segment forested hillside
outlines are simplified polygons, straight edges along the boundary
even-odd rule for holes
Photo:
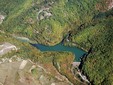
[[[113,54],[113,48],[112,50],[113,44],[113,17],[110,16],[109,18],[106,18],[99,23],[94,26],[92,26],[88,27],[79,33],[77,35],[73,36],[73,41],[77,43],[81,46],[88,49],[91,47],[92,47],[92,51],[87,57],[85,63],[84,61],[83,69],[82,67],[83,72],[87,74],[91,82],[95,85],[101,84],[104,85],[111,85],[113,84],[112,81],[113,76],[112,75],[113,70],[112,69],[113,60],[112,56],[113,58],[112,52]]]
[[[0,0],[0,10],[1,15],[4,15],[5,17],[4,21],[1,26],[0,29],[5,31],[6,32],[18,35],[19,36],[24,36],[29,38],[33,40],[35,39],[37,42],[45,44],[54,45],[60,42],[67,32],[78,27],[82,24],[86,24],[90,23],[96,12],[98,12],[95,8],[96,3],[100,1],[96,0],[90,0],[92,1],[84,0],[85,1],[73,0],[37,0],[31,1],[33,0],[20,0],[5,0],[7,1]]]
[[[33,47],[28,43],[19,41],[20,38],[28,40],[32,42],[38,43],[46,45],[50,45],[52,46],[57,44],[64,40],[63,44],[71,46],[75,46],[85,50],[88,53],[83,58],[81,68],[80,66],[80,71],[85,75],[86,75],[91,85],[113,85],[113,65],[112,67],[113,61],[113,6],[113,0],[0,0],[0,52],[4,54],[5,55],[0,55],[0,61],[3,61],[5,57],[6,58],[11,58],[15,56],[23,59],[24,60],[29,59],[37,65],[39,67],[34,69],[33,68],[32,73],[28,74],[33,76],[32,77],[37,81],[35,82],[42,82],[42,83],[47,80],[43,85],[49,85],[55,82],[56,83],[60,85],[79,85],[88,84],[82,80],[81,80],[80,76],[76,75],[76,70],[72,65],[74,58],[72,53],[64,52],[42,52]],[[2,52],[2,47],[4,44],[8,44],[18,48],[18,50],[9,52],[6,51],[6,54]],[[16,76],[18,80],[19,79],[18,74],[17,72]],[[42,80],[39,80],[41,76]],[[39,76],[38,74],[37,72],[39,72]]]
[[[112,50],[113,44],[113,10],[109,10],[111,11],[103,12],[102,12],[95,17],[93,21],[89,26],[82,28],[83,30],[77,33],[72,32],[74,33],[71,34],[70,41],[73,43],[66,43],[73,45],[75,42],[78,47],[81,47],[87,50],[92,49],[84,61],[83,65],[82,70],[85,75],[87,75],[90,80],[92,84],[97,85],[113,85],[113,81],[112,83],[113,77],[113,71],[112,67],[113,61],[113,48]]]

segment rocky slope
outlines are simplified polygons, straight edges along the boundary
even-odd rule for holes
[[[69,53],[60,52],[45,52],[43,53],[39,51],[39,50],[34,47],[33,47],[26,42],[25,43],[15,39],[16,38],[12,38],[9,36],[1,33],[0,38],[0,52],[3,52],[1,53],[0,54],[0,84],[3,85],[75,85],[75,84],[79,85],[83,84],[83,85],[87,84],[87,83],[80,80],[73,72],[75,68],[72,65],[74,58],[73,54]]]

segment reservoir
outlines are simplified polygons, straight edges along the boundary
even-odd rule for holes
[[[47,46],[40,44],[32,44],[33,46],[37,48],[41,51],[43,52],[46,51],[51,51],[64,52],[64,51],[67,52],[72,52],[75,56],[75,60],[73,61],[78,61],[79,62],[81,58],[86,52],[76,47],[65,46],[61,43],[58,44],[54,46]]]

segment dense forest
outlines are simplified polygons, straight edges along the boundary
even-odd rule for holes
[[[67,0],[54,0],[33,0],[35,1],[29,0],[31,1],[25,0],[9,0],[5,1],[5,2],[1,0],[0,6],[1,14],[2,14],[6,17],[3,23],[2,24],[0,29],[4,30],[6,32],[15,34],[20,36],[24,36],[28,37],[33,40],[34,38],[37,42],[45,44],[54,45],[60,42],[67,32],[78,27],[82,24],[87,23],[85,24],[90,23],[93,17],[97,11],[95,9],[95,5],[98,0],[93,0],[89,1],[85,0],[84,1],[74,0],[65,1]],[[54,35],[57,34],[59,35]],[[93,9],[95,10],[92,10]],[[85,16],[82,16],[83,15]]]
[[[91,46],[92,48],[92,52],[89,54],[84,62],[82,70],[83,70],[83,71],[89,78],[92,83],[92,84],[96,85],[100,84],[105,85],[111,85],[113,84],[112,79],[113,78],[112,74],[113,70],[112,69],[113,60],[112,56],[113,57],[112,53],[113,53],[112,47],[113,47],[113,18],[111,14],[110,15],[106,17],[106,13],[105,16],[102,18],[98,20],[98,19],[93,22],[96,22],[96,24],[91,26],[89,26],[80,32],[75,35],[74,34],[71,38],[73,39],[71,39],[73,43],[76,42],[79,46],[84,48],[86,49],[90,49]],[[113,10],[110,11],[113,12]]]

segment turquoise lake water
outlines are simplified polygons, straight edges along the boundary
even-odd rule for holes
[[[40,44],[33,44],[33,46],[34,46],[40,50],[44,52],[45,51],[56,51],[60,52],[58,51],[62,52],[67,51],[65,52],[70,52],[74,53],[75,57],[75,61],[80,61],[81,58],[83,54],[87,53],[86,52],[76,47],[65,46],[61,44],[63,43],[60,43],[54,46],[47,46]]]

